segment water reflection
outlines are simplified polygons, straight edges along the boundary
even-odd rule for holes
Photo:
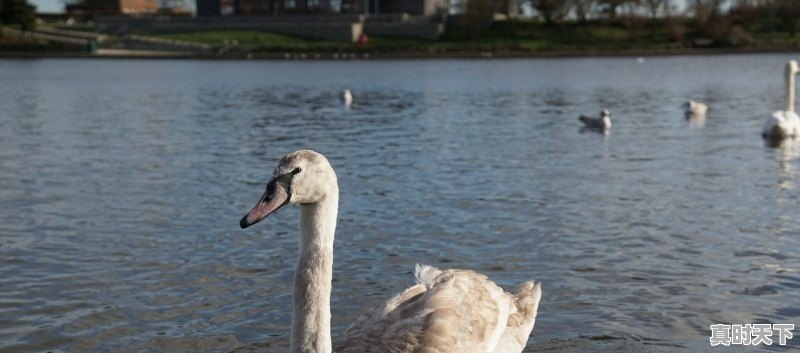
[[[690,127],[695,128],[702,128],[705,126],[706,122],[706,115],[704,114],[701,115],[688,113],[684,115],[687,122],[688,122]]]
[[[800,155],[800,143],[795,139],[765,139],[765,146],[775,149],[775,153],[779,166],[779,188],[783,191],[793,190],[795,186],[795,180],[798,174],[796,170],[795,161]],[[789,195],[785,192],[781,192],[778,202],[785,202],[790,201],[793,195]]]

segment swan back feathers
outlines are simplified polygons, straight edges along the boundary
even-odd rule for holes
[[[408,353],[413,352],[519,352],[523,349],[532,329],[541,293],[539,285],[528,282],[521,284],[514,293],[506,293],[484,275],[468,270],[441,270],[431,266],[417,264],[415,271],[417,283],[383,304],[367,312],[356,320],[346,332],[343,338],[335,346],[335,351],[347,353],[386,352]]]
[[[762,130],[762,136],[769,138],[787,138],[800,136],[800,116],[793,112],[787,111],[775,111],[765,123]]]

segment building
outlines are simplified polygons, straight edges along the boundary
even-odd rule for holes
[[[340,0],[335,2],[331,0],[197,0],[197,15],[202,16],[216,16],[229,14],[252,15],[303,14],[349,13],[362,14],[375,14],[406,13],[412,15],[425,15],[430,16],[449,12],[449,0]]]
[[[123,14],[127,15],[148,14],[153,14],[157,12],[159,8],[158,4],[156,0],[85,0],[82,2],[67,4],[66,8],[68,13],[81,13],[89,15],[116,15]]]
[[[407,13],[413,15],[419,15],[432,16],[449,12],[449,0],[370,0],[364,2],[368,7],[365,12],[368,13],[379,14],[402,13]]]

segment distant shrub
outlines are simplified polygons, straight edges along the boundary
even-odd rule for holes
[[[686,31],[683,19],[677,18],[670,18],[666,20],[666,24],[667,34],[670,40],[672,41],[681,43],[684,42]]]
[[[752,41],[752,37],[748,34],[746,30],[740,26],[736,25],[731,28],[728,34],[727,42],[731,45],[742,45],[750,43]]]

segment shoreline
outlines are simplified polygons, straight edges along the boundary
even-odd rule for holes
[[[753,54],[786,53],[800,52],[800,46],[796,47],[764,47],[649,49],[611,50],[594,49],[590,50],[552,50],[535,52],[519,51],[507,51],[421,52],[417,51],[401,52],[371,52],[367,51],[351,52],[314,52],[310,54],[303,52],[229,52],[222,54],[207,52],[185,52],[101,49],[96,52],[68,51],[0,51],[0,59],[29,59],[52,58],[75,59],[184,59],[211,60],[343,60],[381,60],[448,59],[508,59],[533,58],[629,57],[680,56]]]

